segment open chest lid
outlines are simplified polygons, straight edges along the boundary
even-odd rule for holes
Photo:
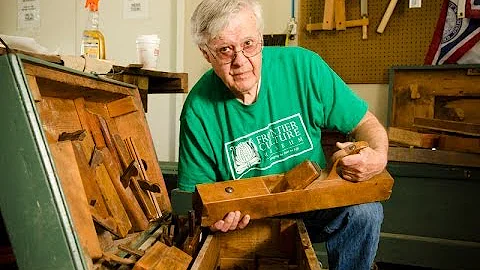
[[[6,176],[1,193],[1,204],[2,214],[20,268],[65,269],[86,269],[91,267],[91,259],[102,257],[106,249],[97,234],[99,227],[120,239],[148,232],[152,224],[168,216],[171,212],[171,206],[164,180],[158,162],[140,98],[135,86],[67,68],[28,56],[17,54],[0,55],[0,69],[3,97],[1,103],[3,133],[1,166]],[[30,235],[26,242],[25,235]]]

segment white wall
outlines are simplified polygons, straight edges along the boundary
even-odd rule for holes
[[[77,3],[74,1],[50,0],[48,1],[40,0],[40,28],[32,29],[23,29],[17,30],[17,0],[0,0],[0,33],[8,35],[28,36],[35,38],[38,42],[52,51],[59,49],[60,53],[75,54],[76,24],[76,15]]]
[[[138,34],[158,34],[162,40],[160,45],[161,57],[157,67],[162,70],[170,70],[175,66],[176,18],[176,0],[149,1],[149,17],[145,19],[122,19],[123,0],[101,0],[99,3],[100,27],[106,39],[106,47],[107,59],[112,60],[118,64],[128,64],[136,61],[136,54],[135,39]],[[85,0],[40,0],[40,28],[34,29],[17,29],[17,0],[0,0],[0,33],[10,35],[20,35],[33,37],[42,45],[53,51],[58,50],[59,54],[79,55],[82,31],[86,25],[87,13],[84,7]]]
[[[380,122],[386,127],[387,122],[388,100],[388,84],[350,84],[349,86],[362,98],[368,102],[370,111],[375,115],[376,115]]]

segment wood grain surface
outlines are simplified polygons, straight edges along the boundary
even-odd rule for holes
[[[262,182],[260,177],[238,181],[229,181],[210,184],[201,184],[196,186],[196,193],[199,198],[200,209],[202,213],[201,220],[201,226],[209,226],[219,220],[223,219],[228,212],[239,210],[243,215],[249,214],[252,219],[258,219],[289,214],[350,205],[385,200],[390,197],[393,185],[393,178],[385,171],[367,181],[352,183],[341,178],[326,180],[326,171],[305,189],[276,193],[270,193]],[[231,193],[226,192],[227,186],[235,190]]]
[[[96,233],[82,181],[80,173],[77,165],[74,161],[75,159],[75,155],[73,147],[70,141],[65,141],[49,145],[54,159],[56,171],[60,179],[63,191],[65,195],[72,219],[82,247],[92,259],[99,259],[102,255],[102,251],[99,240]]]

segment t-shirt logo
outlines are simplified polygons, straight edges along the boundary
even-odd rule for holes
[[[270,168],[275,164],[309,151],[313,149],[313,144],[302,119],[298,113],[294,115],[278,120],[269,124],[263,128],[235,139],[235,140],[225,143],[225,147],[229,168],[233,179],[239,179],[252,170],[266,170]]]
[[[247,140],[249,141],[243,141],[236,145],[231,147],[231,154],[233,158],[234,162],[235,171],[237,174],[241,174],[250,167],[254,165],[259,164],[261,160],[258,151],[257,147],[254,143],[252,139]]]

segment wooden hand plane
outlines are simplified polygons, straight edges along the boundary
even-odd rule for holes
[[[350,182],[341,178],[336,171],[337,159],[329,173],[319,170],[317,165],[307,160],[284,174],[277,174],[232,181],[228,181],[197,185],[194,197],[194,205],[198,213],[197,216],[201,217],[201,226],[209,226],[221,219],[229,212],[239,210],[243,215],[248,214],[251,219],[256,219],[337,207],[386,200],[390,197],[394,180],[386,170],[367,181],[357,182]],[[364,142],[356,142],[345,148],[346,155],[358,153],[362,149],[369,145]]]

